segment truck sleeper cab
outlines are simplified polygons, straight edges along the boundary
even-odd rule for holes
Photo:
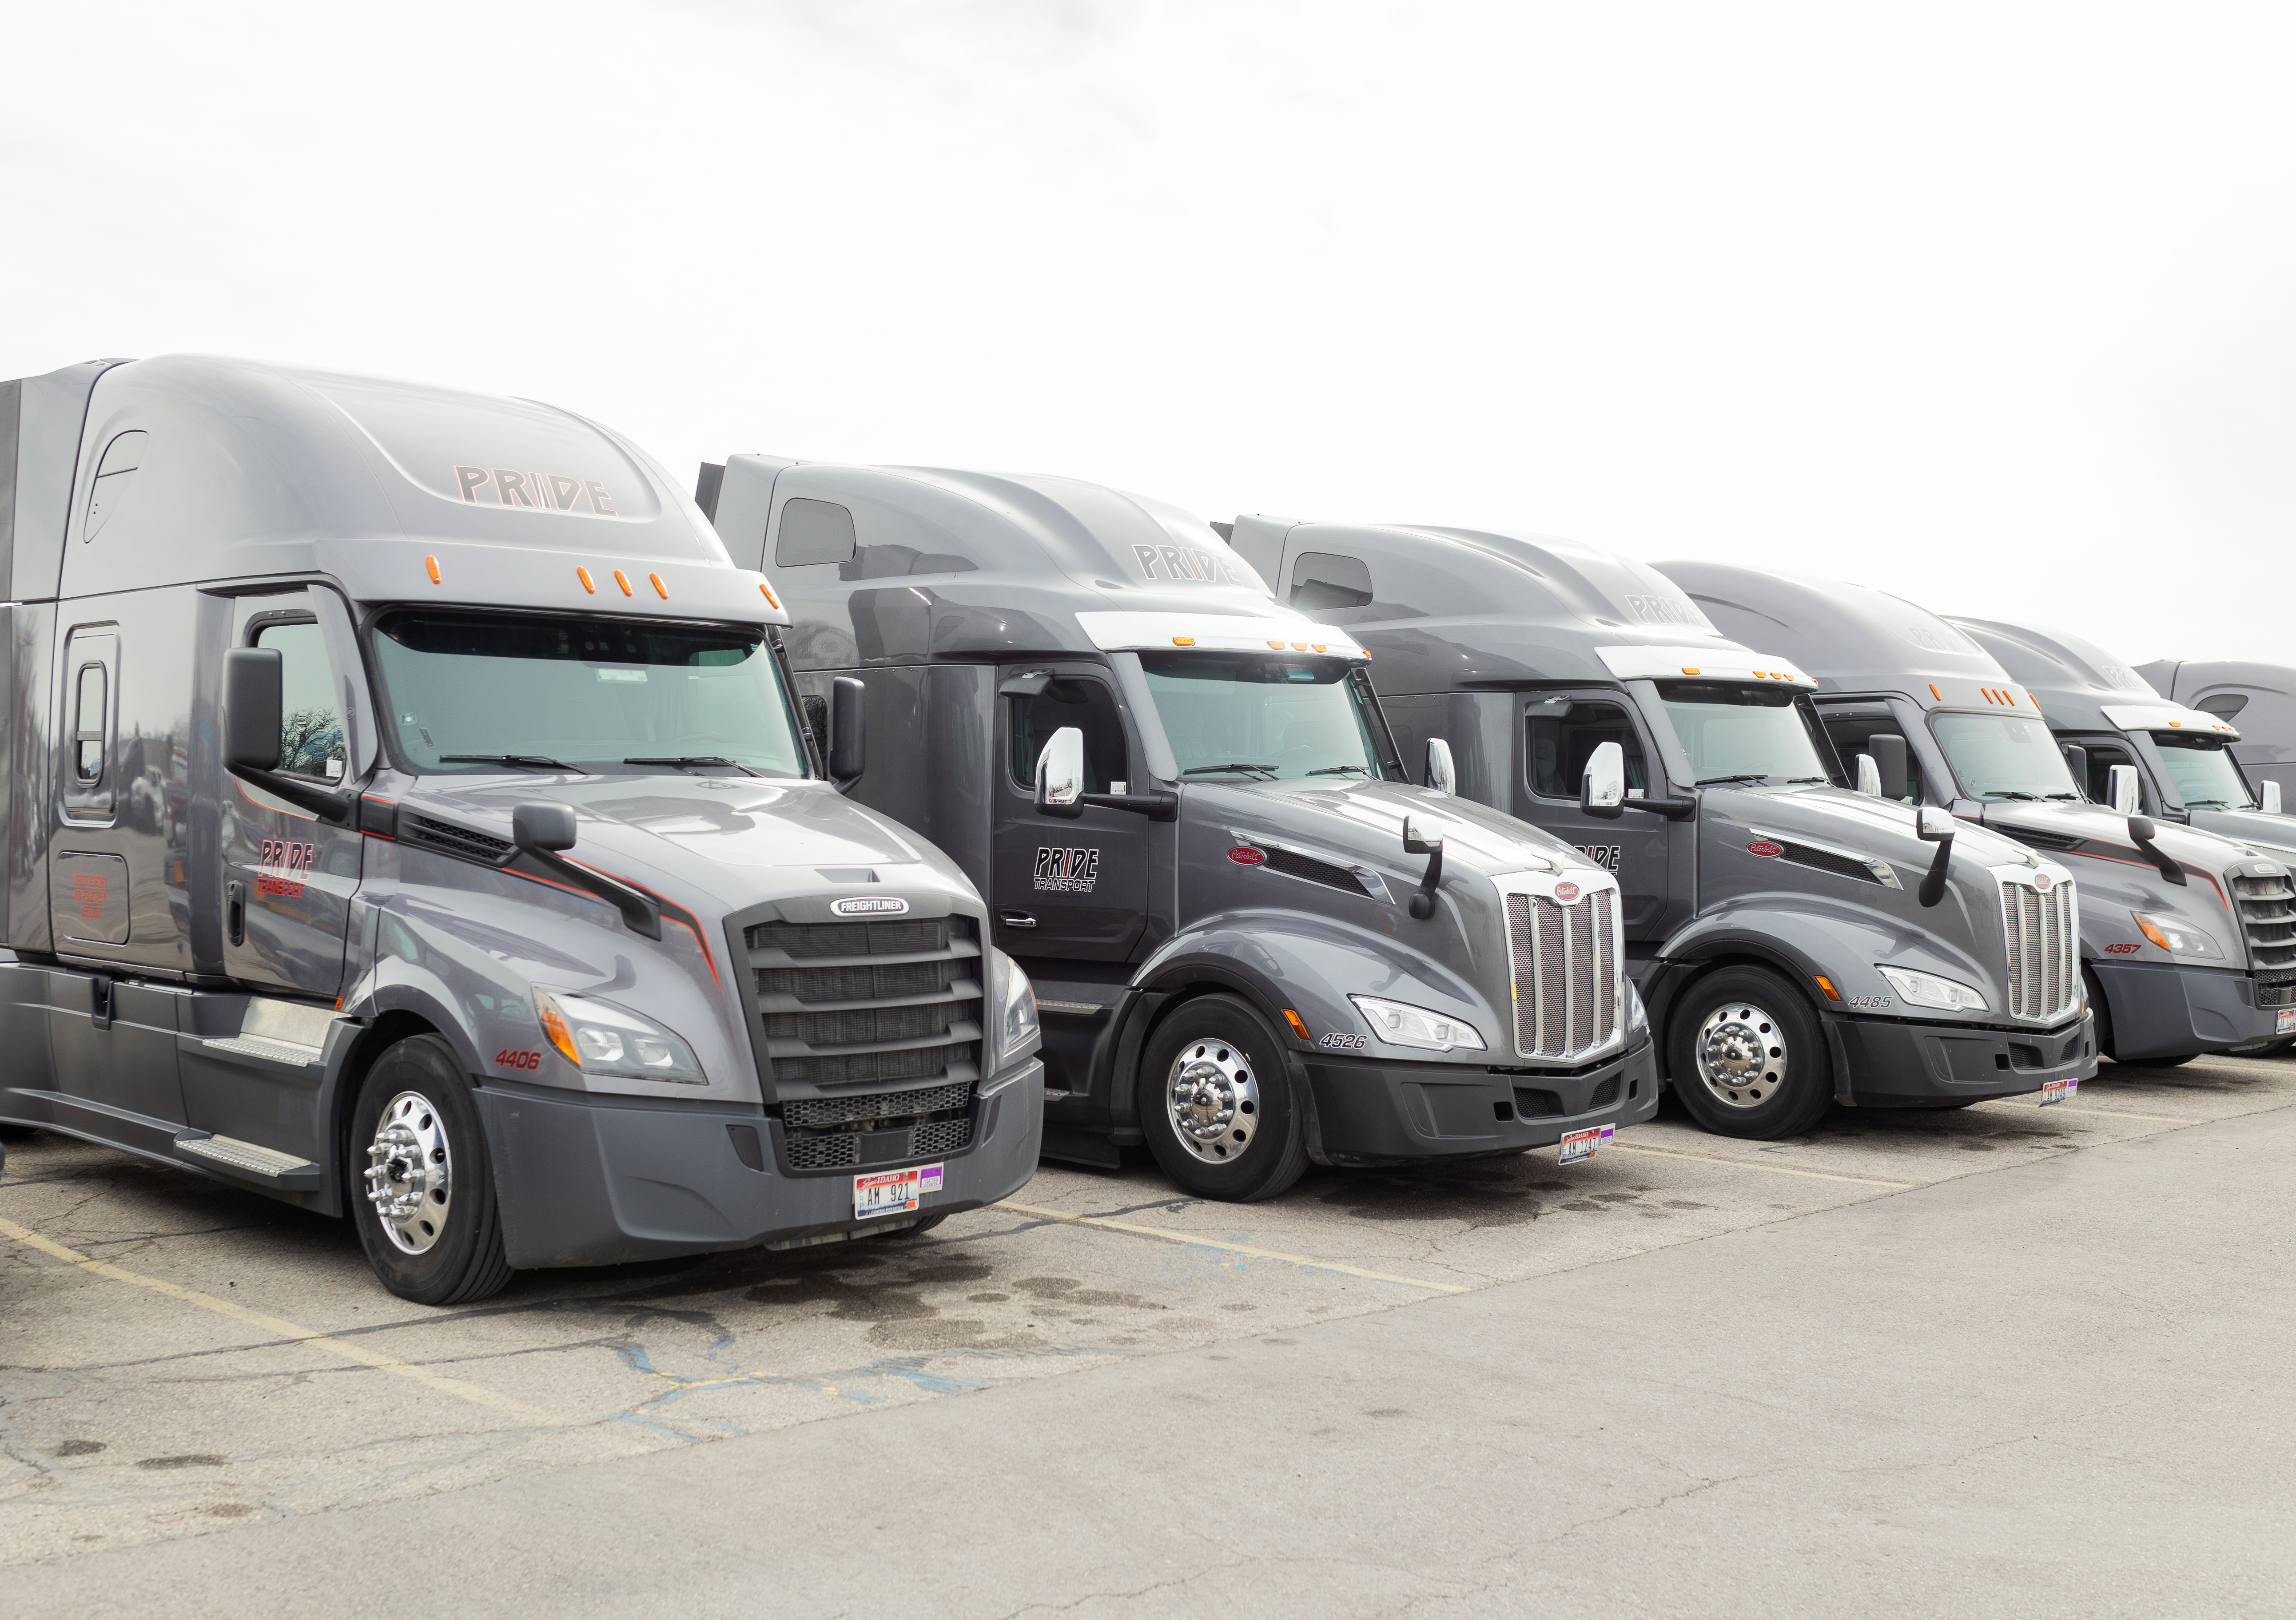
[[[1520,1151],[1647,1117],[1656,1103],[1650,1040],[1620,957],[1616,880],[1560,842],[1444,792],[1409,786],[1357,644],[1279,607],[1208,526],[1169,506],[1067,479],[806,463],[744,454],[703,470],[700,493],[735,560],[761,567],[793,617],[789,645],[810,713],[829,724],[834,691],[850,682],[865,694],[873,751],[854,793],[947,849],[990,898],[996,939],[1036,980],[1046,1025],[1046,1153],[1105,1166],[1144,1142],[1170,1179],[1197,1197],[1272,1198],[1312,1163],[1365,1166]]]
[[[1728,641],[1677,587],[1642,564],[1572,543],[1449,528],[1314,523],[1244,515],[1230,531],[1237,552],[1283,583],[1292,606],[1364,643],[1384,704],[1406,740],[1444,734],[1456,754],[1461,792],[1542,828],[1619,873],[1628,959],[1660,1036],[1664,1071],[1687,1111],[1709,1131],[1770,1139],[1808,1130],[1833,1102],[1862,1107],[1956,1107],[2093,1074],[2096,1061],[2067,929],[2074,888],[2065,869],[2005,839],[1944,824],[1848,790],[1810,708],[1816,683],[1789,658]],[[1623,778],[1624,804],[1605,804],[1594,784],[1606,772]]]
[[[2296,668],[2252,662],[2161,660],[2138,667],[2135,671],[2160,698],[2234,725],[2240,733],[2230,746],[2235,760],[2260,803],[2267,790],[2284,806],[2296,806]]]
[[[8,854],[0,953],[0,1121],[52,1128],[330,1215],[349,1215],[385,1287],[428,1305],[483,1298],[518,1271],[916,1230],[1021,1186],[1037,1157],[1042,1074],[1027,978],[992,945],[980,895],[938,850],[839,794],[808,751],[779,641],[786,617],[644,453],[601,427],[537,404],[213,358],[99,363],[0,386],[7,509],[9,773],[0,829]]]
[[[1658,565],[1724,630],[1762,631],[1824,683],[1815,703],[1826,731],[1844,757],[1881,754],[1894,762],[1881,792],[1981,824],[2077,873],[2079,882],[2079,946],[2102,1051],[2120,1061],[2166,1064],[2274,1038],[2293,951],[2286,943],[2292,898],[2289,865],[2267,852],[2191,827],[2087,803],[2033,695],[1965,632],[1912,603],[1862,586],[1701,562]]]

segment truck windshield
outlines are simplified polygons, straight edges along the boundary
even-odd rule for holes
[[[2007,715],[1939,713],[1931,717],[1931,727],[1964,796],[1981,800],[2054,799],[2073,801],[2080,798],[2059,746],[2044,723]]]
[[[1698,784],[1738,781],[1827,781],[1830,776],[1810,724],[1790,688],[1736,685],[1724,683],[1677,681],[1659,683],[1660,696]]]
[[[2164,765],[2183,801],[2188,807],[2236,809],[2253,808],[2255,804],[2232,757],[2221,743],[2202,738],[2156,732],[2151,734],[2160,751]]]
[[[592,773],[661,773],[686,769],[801,778],[808,766],[775,660],[759,631],[748,627],[430,610],[399,610],[382,617],[371,637],[386,716],[401,762],[419,773],[480,773],[561,768]]]
[[[1203,653],[1143,653],[1140,663],[1182,778],[1199,780],[1383,777],[1368,706],[1346,662],[1336,659],[1300,660],[1207,652]]]

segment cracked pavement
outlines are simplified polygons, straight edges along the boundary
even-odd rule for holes
[[[1834,1111],[1807,1137],[1760,1145],[1702,1135],[1671,1111],[1569,1169],[1545,1153],[1424,1171],[1316,1173],[1273,1204],[1235,1207],[1179,1199],[1144,1166],[1103,1174],[1046,1166],[1010,1207],[962,1215],[927,1237],[527,1277],[480,1307],[425,1312],[379,1290],[347,1226],[52,1134],[11,1138],[0,1219],[142,1285],[0,1234],[0,1582],[78,1614],[201,1612],[266,1579],[313,1614],[382,1614],[391,1598],[314,1581],[373,1542],[434,1545],[455,1573],[424,1606],[443,1613],[839,1613],[905,1606],[961,1615],[1332,1614],[1874,1612],[2267,1614],[2296,1597],[2284,1213],[2296,1183],[2296,1063],[2212,1059],[2163,1071],[2110,1066],[2066,1106],[2012,1102],[1920,1116]]]

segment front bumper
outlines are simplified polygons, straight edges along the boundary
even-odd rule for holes
[[[1654,1047],[1645,1035],[1639,1045],[1597,1067],[1565,1073],[1524,1069],[1496,1071],[1485,1066],[1358,1060],[1317,1054],[1304,1059],[1316,1122],[1309,1153],[1321,1164],[1357,1166],[1521,1151],[1554,1143],[1567,1132],[1609,1124],[1622,1126],[1651,1118],[1658,1103]]]
[[[2175,963],[2097,961],[2089,964],[2109,1011],[2116,1061],[2133,1062],[2224,1051],[2234,1046],[2275,1038],[2277,1009],[2258,1007],[2255,980],[2243,970],[2202,968]]]
[[[786,1246],[898,1228],[902,1217],[853,1218],[851,1174],[785,1174],[780,1155],[767,1148],[773,1121],[757,1109],[554,1093],[538,1087],[484,1084],[475,1092],[492,1152],[508,1264],[521,1269],[602,1264],[770,1244]],[[995,1079],[985,1084],[971,1147],[945,1158],[943,1190],[922,1199],[922,1215],[953,1213],[994,1203],[1024,1186],[1035,1171],[1042,1133],[1043,1068],[1033,1058],[1009,1084]],[[744,1162],[745,1146],[762,1167]]]
[[[2087,1013],[2052,1030],[2013,1031],[1950,1024],[1929,1024],[1832,1015],[1824,1019],[1833,1057],[1838,1101],[1863,1107],[1932,1107],[2037,1092],[2052,1080],[2087,1080],[2096,1073],[2097,1058],[2093,1020]]]

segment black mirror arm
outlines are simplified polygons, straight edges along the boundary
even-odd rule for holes
[[[1169,822],[1177,819],[1179,803],[1178,795],[1168,792],[1109,794],[1085,793],[1080,796],[1078,804],[1141,814],[1156,822]],[[1075,814],[1077,806],[1065,807],[1065,814]]]
[[[1630,809],[1650,813],[1669,820],[1685,820],[1695,814],[1699,805],[1694,798],[1635,799],[1629,798],[1618,808],[1609,813],[1614,815],[1620,810]]]
[[[2151,819],[2142,816],[2130,816],[2128,824],[2128,833],[2137,850],[2152,862],[2164,880],[2179,887],[2188,887],[2188,880],[2181,863],[2154,842],[2155,830]]]
[[[1408,905],[1409,912],[1414,919],[1423,920],[1432,917],[1436,908],[1436,895],[1441,881],[1443,867],[1443,844],[1439,841],[1431,843],[1406,837],[1403,842],[1406,852],[1411,854],[1428,854],[1431,857],[1419,888],[1412,894]]]
[[[656,900],[640,889],[552,851],[531,844],[521,843],[520,848],[524,860],[556,880],[591,893],[616,907],[631,931],[657,941],[661,938],[660,912]]]
[[[276,772],[232,765],[227,767],[234,776],[333,825],[348,825],[355,818],[358,800],[357,792],[324,789]]]
[[[1938,841],[1937,853],[1917,891],[1918,903],[1924,908],[1933,907],[1940,903],[1946,891],[1954,838],[1949,834]]]

